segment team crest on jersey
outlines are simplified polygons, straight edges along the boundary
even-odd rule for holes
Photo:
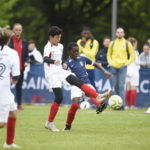
[[[83,68],[84,65],[82,61],[80,61],[80,64]]]

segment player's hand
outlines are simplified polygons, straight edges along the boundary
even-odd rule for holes
[[[59,60],[55,60],[54,63],[56,65],[60,65],[61,61]]]
[[[24,64],[24,67],[27,67],[28,65],[28,63],[26,61]]]
[[[110,72],[106,71],[104,72],[106,77],[109,78],[113,77],[112,76],[112,74]]]
[[[147,63],[145,62],[141,65],[144,67],[148,66],[147,65]]]
[[[68,68],[67,64],[64,63],[63,66],[64,69],[66,70]]]

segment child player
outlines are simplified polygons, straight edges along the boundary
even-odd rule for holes
[[[17,83],[17,81],[19,78],[20,73],[19,66],[19,59],[18,55],[16,51],[12,49],[7,46],[9,41],[10,35],[11,35],[10,31],[9,31],[5,29],[0,29],[0,128],[3,128],[7,122],[7,134],[6,141],[3,146],[5,148],[21,148],[15,144],[14,145],[15,128],[17,113],[17,106],[15,102],[14,101],[14,95],[12,94],[10,86],[11,82],[10,77],[10,73],[12,73],[12,83]]]
[[[50,89],[52,89],[54,93],[55,97],[55,99],[51,106],[49,115],[48,120],[45,125],[45,128],[49,129],[52,131],[57,132],[59,131],[54,124],[54,122],[53,122],[63,98],[62,95],[62,88],[61,90],[62,84],[67,84],[74,85],[81,89],[83,91],[88,95],[94,99],[98,104],[96,109],[97,113],[102,111],[102,107],[101,103],[103,103],[106,98],[108,94],[108,93],[101,95],[94,90],[94,89],[90,87],[71,73],[71,72],[68,71],[63,69],[61,63],[62,63],[63,45],[61,44],[60,43],[62,32],[62,31],[59,27],[55,26],[52,26],[49,31],[48,33],[49,37],[49,41],[48,42],[44,48],[44,67],[45,77],[48,83]]]
[[[107,72],[101,65],[101,64],[94,62],[86,57],[80,56],[78,56],[79,52],[79,48],[77,44],[73,42],[72,42],[68,44],[68,48],[69,56],[70,56],[67,60],[65,65],[64,63],[64,69],[69,69],[80,79],[85,83],[92,87],[92,86],[88,77],[88,75],[85,67],[87,63],[94,66],[101,70],[105,73],[106,77],[110,77],[112,76],[111,73]],[[79,102],[81,98],[82,96],[83,98],[83,93],[78,87],[72,86],[71,89],[71,94],[72,104],[68,112],[68,114],[65,128],[63,129],[67,131],[71,129],[71,126],[73,121],[75,117],[76,112],[79,106]],[[95,104],[96,108],[99,104],[95,99],[95,98],[90,96],[90,97],[92,101]],[[110,96],[112,91],[110,89],[107,93],[106,98]],[[104,102],[101,104],[103,109],[102,110],[106,108],[106,104]]]

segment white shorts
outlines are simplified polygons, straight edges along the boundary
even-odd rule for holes
[[[70,85],[66,80],[67,77],[72,74],[72,75],[74,74],[68,71],[63,69],[60,69],[56,71],[51,72],[53,73],[46,74],[46,79],[48,83],[49,87],[49,89],[56,88],[61,88],[62,86],[62,84]]]
[[[73,98],[80,97],[80,101],[81,100],[85,99],[83,100],[89,100],[90,98],[86,95],[85,94],[81,89],[75,86],[71,86],[71,101]],[[90,84],[87,85],[94,89],[94,87]]]
[[[17,106],[15,102],[14,102],[10,104],[0,104],[0,122],[3,123],[7,123],[9,114],[10,111],[14,111],[17,110]]]
[[[126,82],[130,82],[131,86],[138,86],[139,84],[139,74],[134,74],[131,76],[127,75],[126,78]]]

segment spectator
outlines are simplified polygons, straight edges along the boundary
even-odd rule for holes
[[[34,40],[30,40],[28,43],[29,55],[30,59],[30,63],[42,63],[43,62],[43,58],[41,54],[37,49],[36,46],[36,42]]]
[[[95,61],[97,53],[99,48],[99,44],[98,42],[93,36],[90,29],[87,27],[85,27],[82,31],[81,33],[82,39],[78,40],[77,43],[79,47],[79,55],[83,55],[92,60]],[[95,85],[95,81],[94,66],[90,65],[87,64],[86,67],[89,78],[92,85],[96,88]]]
[[[111,67],[111,69],[110,69],[113,76],[112,77],[112,83],[114,87],[115,93],[116,94],[120,96],[123,100],[123,105],[122,109],[124,109],[125,99],[125,87],[124,89],[126,74],[127,70],[127,66],[132,62],[135,60],[135,54],[132,46],[131,43],[125,40],[124,35],[125,35],[124,30],[123,28],[119,27],[118,29],[117,27],[116,34],[117,38],[109,44],[109,46],[107,54],[107,58],[108,62]],[[130,54],[130,58],[128,58],[128,54]]]
[[[145,45],[144,43],[143,50],[143,51],[140,55],[140,63],[142,67],[146,67],[150,68],[150,46],[147,42]]]
[[[128,41],[130,41],[134,49],[136,57],[136,60],[130,64],[127,68],[126,84],[126,107],[124,108],[128,109],[131,105],[131,109],[135,108],[136,101],[137,89],[137,88],[139,84],[139,72],[140,66],[139,53],[137,49],[137,41],[134,37],[130,37],[129,36]]]
[[[103,48],[101,49],[100,50],[96,57],[96,62],[101,63],[102,66],[106,69],[108,69],[107,53],[109,44],[110,42],[110,38],[109,37],[105,37],[103,41]]]
[[[147,42],[150,46],[150,38],[149,39],[148,37]]]
[[[14,34],[10,39],[9,45],[11,49],[12,48],[16,50],[19,56],[20,64],[20,70],[21,74],[17,84],[16,85],[16,97],[18,106],[18,110],[23,110],[23,107],[21,106],[22,100],[22,87],[24,72],[25,67],[29,66],[28,65],[29,58],[28,53],[28,45],[27,41],[23,38],[22,39],[21,35],[23,28],[21,24],[19,23],[15,23],[17,24],[14,24],[13,28]]]

